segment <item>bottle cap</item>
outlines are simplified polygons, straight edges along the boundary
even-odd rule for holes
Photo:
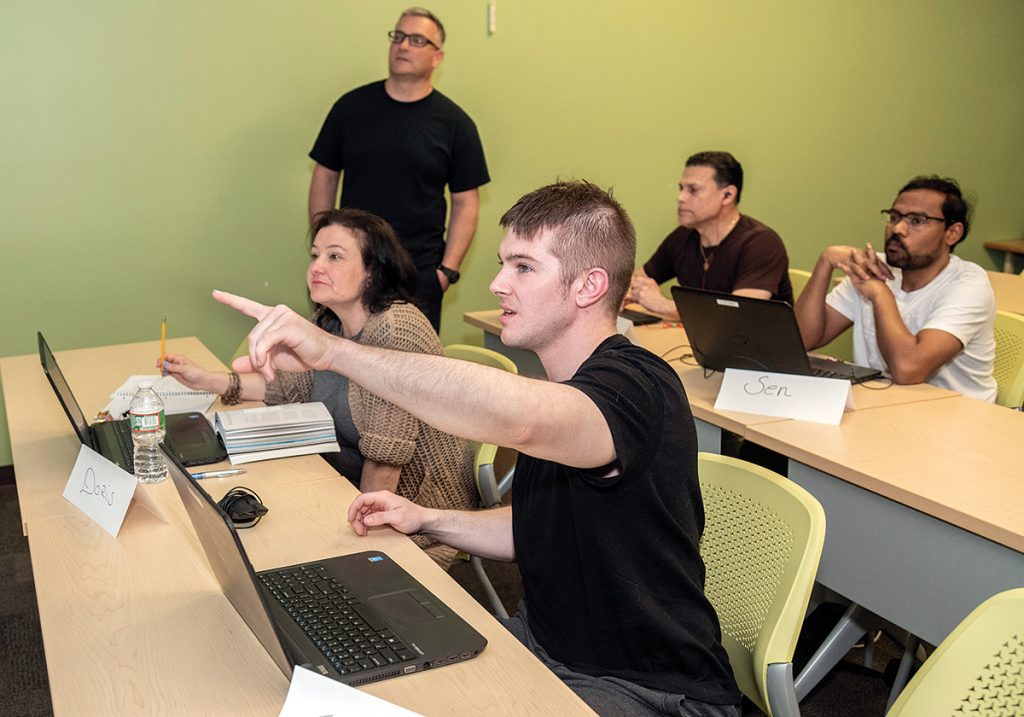
[[[152,382],[150,381],[143,381],[139,383],[139,389],[151,389],[152,387]]]

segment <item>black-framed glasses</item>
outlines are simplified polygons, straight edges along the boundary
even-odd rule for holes
[[[883,209],[881,213],[882,218],[885,223],[890,226],[894,226],[905,220],[909,227],[914,228],[919,228],[924,226],[930,221],[935,221],[945,223],[948,221],[943,217],[935,217],[915,212],[907,213],[903,213],[893,209]]]
[[[388,36],[392,44],[399,45],[405,40],[408,39],[410,45],[417,48],[422,48],[428,45],[432,46],[436,49],[440,50],[441,48],[428,38],[420,34],[409,34],[399,30],[393,30],[388,32]]]

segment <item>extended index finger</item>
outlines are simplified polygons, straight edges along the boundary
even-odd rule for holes
[[[259,303],[250,299],[219,290],[212,290],[212,296],[216,300],[240,312],[257,320],[261,320],[271,311],[271,307]]]

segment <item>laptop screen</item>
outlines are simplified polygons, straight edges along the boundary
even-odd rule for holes
[[[269,617],[267,608],[255,584],[254,572],[236,532],[228,517],[212,498],[167,450],[161,446],[167,461],[169,474],[182,500],[209,563],[224,594],[286,676],[290,678],[293,670],[293,663],[282,646],[280,637]]]
[[[810,367],[792,308],[784,302],[759,299],[677,286],[672,286],[672,293],[685,331],[696,359],[705,368],[720,371],[730,368],[810,375]]]
[[[82,443],[96,449],[90,429],[90,425],[74,396],[48,345],[41,332],[37,332],[40,360],[42,367],[56,394],[58,399],[72,423]]]

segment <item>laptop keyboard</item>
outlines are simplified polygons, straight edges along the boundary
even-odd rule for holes
[[[123,459],[128,467],[134,467],[134,446],[129,421],[123,420],[113,423],[113,433],[115,437]]]
[[[355,674],[372,668],[398,664],[415,659],[416,653],[407,646],[384,624],[375,611],[364,604],[339,581],[330,575],[325,565],[308,564],[302,566],[262,572],[257,575],[273,596],[341,675]]]

